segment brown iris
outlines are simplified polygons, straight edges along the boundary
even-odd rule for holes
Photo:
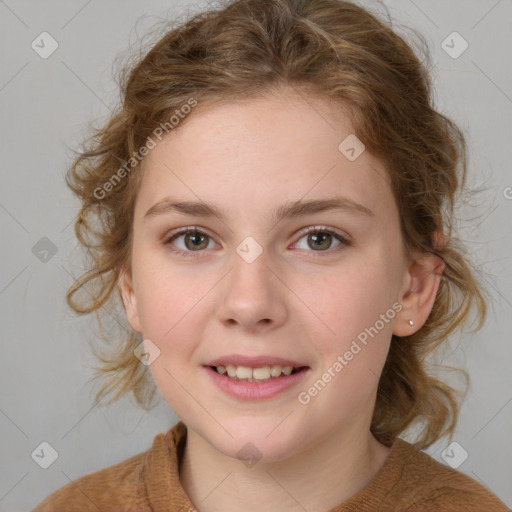
[[[328,249],[330,247],[332,235],[327,233],[319,234],[320,233],[316,233],[308,235],[308,245],[312,248]],[[311,245],[309,241],[314,240],[314,245]],[[326,239],[328,243],[325,245]]]
[[[200,250],[206,248],[208,244],[208,236],[197,232],[184,233],[184,242],[187,249],[192,250]],[[189,245],[186,240],[190,240],[193,239],[193,243]],[[202,243],[200,242],[202,238]]]

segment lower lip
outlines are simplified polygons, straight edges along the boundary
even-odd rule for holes
[[[218,373],[210,367],[204,367],[216,385],[227,394],[236,398],[244,400],[262,399],[271,398],[288,389],[293,387],[303,380],[310,370],[309,368],[305,368],[296,373],[286,376],[284,375],[265,382],[249,382],[242,380],[235,380]]]

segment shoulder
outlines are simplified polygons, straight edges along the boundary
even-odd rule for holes
[[[469,476],[439,462],[426,453],[417,449],[410,443],[398,438],[396,448],[401,460],[400,469],[401,476],[393,492],[400,494],[402,498],[407,497],[408,507],[403,510],[465,511],[506,512],[510,510],[503,502],[484,486]]]
[[[116,464],[83,476],[67,484],[55,491],[35,507],[31,512],[75,512],[95,511],[99,510],[103,512],[114,511],[118,512],[122,511],[137,510],[133,507],[140,506],[142,474],[144,470],[145,460],[149,452],[143,452]],[[138,511],[143,512],[138,507]]]
[[[179,482],[179,461],[184,449],[187,431],[186,426],[180,421],[166,433],[157,434],[150,449],[116,464],[81,477],[55,491],[36,507],[32,512],[98,512],[146,512],[170,507],[177,510],[185,504],[191,510],[192,504]]]

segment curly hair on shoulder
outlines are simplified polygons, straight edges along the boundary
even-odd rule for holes
[[[116,316],[121,302],[118,281],[123,269],[130,268],[134,206],[144,166],[144,150],[163,129],[171,128],[173,115],[181,126],[189,116],[197,115],[203,108],[241,98],[255,97],[289,86],[302,94],[348,105],[356,135],[386,166],[399,212],[405,253],[423,250],[438,255],[446,264],[434,305],[426,322],[415,334],[400,338],[394,335],[381,377],[371,427],[372,433],[392,439],[420,420],[424,425],[415,445],[423,449],[447,434],[453,435],[458,416],[458,391],[428,372],[426,357],[473,318],[478,320],[475,330],[481,329],[486,317],[485,289],[479,280],[463,245],[453,234],[454,206],[466,184],[467,148],[462,129],[435,108],[425,40],[417,33],[419,44],[415,50],[380,16],[346,0],[236,0],[196,15],[166,31],[159,41],[133,63],[124,67],[120,75],[122,100],[105,125],[97,129],[86,141],[65,177],[68,185],[82,203],[74,228],[79,242],[87,251],[89,269],[68,288],[67,302],[75,312],[85,314],[96,312],[103,338],[110,351],[94,350],[101,363],[95,376],[104,383],[96,396],[96,404],[112,394],[108,404],[131,392],[140,406],[149,409],[156,389],[148,370],[133,353],[142,340],[141,335],[124,326],[122,317]],[[100,314],[113,316],[119,324],[119,332],[104,334]],[[445,243],[438,247],[434,243],[436,233],[444,234]],[[79,301],[74,295],[81,290],[86,292]],[[416,53],[422,50],[424,62]]]

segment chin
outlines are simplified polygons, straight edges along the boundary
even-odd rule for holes
[[[234,437],[222,433],[212,437],[210,432],[206,439],[219,451],[225,455],[245,462],[248,467],[257,462],[276,462],[288,459],[300,450],[302,436],[294,434],[289,425],[280,424],[285,416],[254,419],[248,415],[248,417],[230,422],[224,422],[224,426]]]

